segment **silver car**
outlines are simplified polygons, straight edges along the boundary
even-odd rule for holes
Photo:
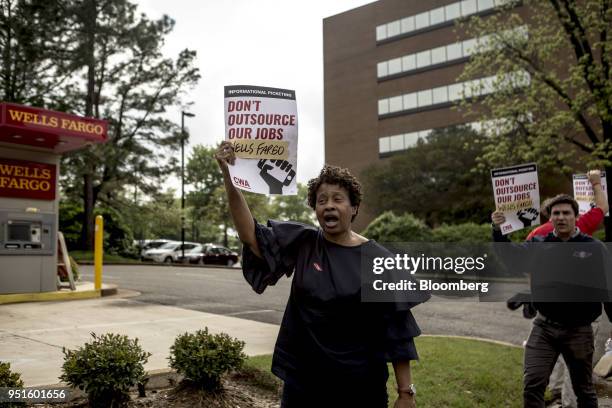
[[[165,244],[159,247],[145,251],[142,257],[143,261],[151,261],[161,263],[168,263],[177,262],[182,254],[182,248],[181,242],[173,241]],[[191,251],[201,246],[201,244],[190,242],[185,242],[184,247],[185,252]]]

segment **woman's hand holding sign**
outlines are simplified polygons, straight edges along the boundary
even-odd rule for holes
[[[214,156],[218,163],[220,167],[224,172],[228,170],[228,164],[234,165],[236,159],[232,143],[228,141],[223,141],[219,146]]]

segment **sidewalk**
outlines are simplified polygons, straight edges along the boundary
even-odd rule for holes
[[[245,353],[249,355],[272,354],[279,326],[263,323],[167,306],[155,305],[138,302],[124,296],[138,294],[130,291],[119,291],[118,295],[93,299],[70,301],[21,303],[0,305],[0,361],[11,362],[11,369],[21,374],[26,386],[57,384],[63,362],[62,347],[75,348],[91,340],[90,332],[99,334],[110,332],[128,335],[132,338],[137,337],[144,350],[153,353],[145,367],[147,371],[167,369],[169,349],[177,335],[207,327],[212,333],[225,332],[246,342]]]

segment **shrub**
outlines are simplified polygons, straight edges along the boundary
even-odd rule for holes
[[[10,363],[4,363],[0,361],[0,387],[22,388],[24,384],[19,373],[12,372],[10,368]],[[5,408],[9,408],[16,407],[25,406],[25,403],[16,403],[0,402],[0,407]]]
[[[69,258],[73,274],[74,280],[76,281],[80,281],[80,274],[79,265],[76,261],[72,256],[69,256]]]
[[[123,407],[129,399],[128,392],[130,388],[144,381],[145,377],[144,365],[151,354],[143,351],[138,343],[138,339],[133,340],[124,335],[110,333],[99,336],[92,332],[93,341],[76,350],[62,349],[65,357],[60,379],[72,386],[77,387],[87,393],[90,407]]]
[[[218,334],[210,334],[207,327],[194,333],[185,333],[177,337],[171,347],[169,360],[171,367],[201,388],[208,391],[214,391],[221,388],[221,376],[228,371],[240,368],[246,359],[246,355],[242,352],[245,343],[224,333]]]
[[[411,214],[407,213],[398,217],[392,212],[389,211],[382,214],[371,222],[368,226],[362,233],[365,237],[373,239],[379,242],[426,242],[431,241],[432,237],[429,227]]]
[[[432,231],[432,241],[435,242],[460,243],[487,243],[492,241],[492,230],[490,224],[478,224],[469,222],[455,225],[443,225],[437,228]]]
[[[69,256],[69,259],[73,275],[73,278],[75,282],[76,282],[80,281],[80,277],[79,266],[75,259],[71,256]],[[63,282],[68,282],[69,280],[67,273],[67,272],[60,274],[60,280]]]

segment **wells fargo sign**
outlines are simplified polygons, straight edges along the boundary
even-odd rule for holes
[[[75,119],[67,117],[60,117],[53,115],[42,113],[36,113],[25,111],[21,108],[11,108],[10,105],[7,109],[8,114],[7,119],[7,124],[22,125],[30,125],[39,126],[44,128],[59,129],[63,131],[68,131],[100,136],[105,133],[105,127],[99,123],[92,123],[85,120],[85,118],[81,119]]]
[[[108,126],[106,121],[37,108],[9,103],[0,103],[0,142],[27,145],[47,149],[51,149],[59,153],[75,150],[91,143],[104,143],[107,139]]]
[[[0,158],[0,197],[10,197],[49,200],[55,200],[56,182],[56,166],[52,164],[34,162]]]

